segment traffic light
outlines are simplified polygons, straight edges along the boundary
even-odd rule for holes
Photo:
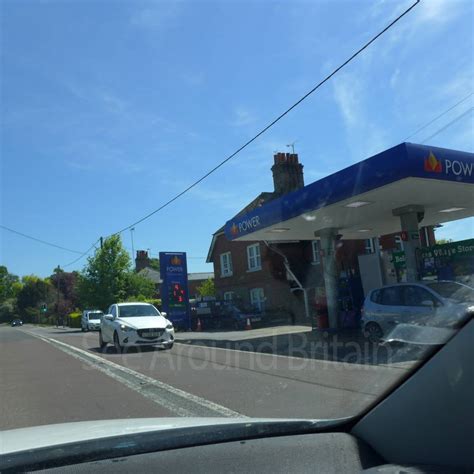
[[[47,311],[47,307],[46,303],[43,303],[41,306],[41,311],[42,313],[46,313]]]

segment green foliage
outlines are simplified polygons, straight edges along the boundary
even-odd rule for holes
[[[23,322],[32,323],[38,323],[41,321],[40,318],[40,313],[39,308],[30,306],[25,308],[21,311],[21,315]]]
[[[82,313],[77,311],[75,311],[68,314],[69,323],[69,327],[74,328],[80,328],[81,326],[81,319]]]
[[[157,271],[160,271],[160,263],[159,259],[155,258],[150,258],[149,263],[149,267]]]
[[[153,305],[159,309],[160,307],[161,309],[162,301],[160,298],[146,298],[142,301],[148,303],[149,303]]]
[[[436,244],[439,245],[453,242],[453,240],[452,239],[448,239],[442,238],[444,239],[436,239]]]
[[[17,306],[20,316],[27,322],[37,322],[40,314],[40,305],[44,303],[48,306],[48,314],[54,306],[54,289],[49,279],[43,279],[34,275],[24,276],[22,280],[23,285],[17,295]]]
[[[197,290],[200,296],[204,297],[205,296],[215,296],[216,294],[214,280],[210,278],[205,281],[199,286],[198,285]]]
[[[86,267],[79,277],[78,284],[78,288],[79,300],[82,307],[88,307],[99,308],[105,311],[109,305],[115,302],[120,301],[127,297],[126,291],[128,278],[127,275],[130,271],[131,262],[128,253],[123,247],[121,241],[120,236],[116,235],[104,240],[102,248],[97,250],[93,256],[89,257]]]
[[[16,304],[16,298],[9,298],[0,302],[0,323],[5,322],[9,322],[14,319],[17,315]]]
[[[126,274],[124,292],[125,290],[125,296],[127,300],[133,299],[141,301],[144,299],[153,297],[155,293],[155,286],[154,282],[147,278],[139,274],[132,272]]]
[[[18,276],[9,273],[6,266],[0,266],[0,303],[8,299],[16,297],[16,296],[21,288],[21,282],[20,284]]]

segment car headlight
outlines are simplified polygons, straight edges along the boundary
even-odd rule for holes
[[[123,332],[129,332],[135,330],[129,326],[125,325],[126,324],[122,324],[121,323],[120,328]]]
[[[173,329],[173,325],[169,320],[167,326],[166,324],[166,329],[170,330]]]

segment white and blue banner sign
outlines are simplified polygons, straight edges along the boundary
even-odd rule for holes
[[[162,303],[162,309],[167,313],[167,317],[174,325],[183,327],[190,328],[190,319],[188,289],[188,280],[186,252],[159,252],[160,268],[160,274],[162,281],[161,287]]]
[[[330,205],[343,200],[410,177],[470,184],[474,184],[474,154],[472,153],[408,143],[403,143],[295,191],[273,200],[246,214],[240,215],[228,221],[225,226],[225,235],[230,241],[275,224]]]

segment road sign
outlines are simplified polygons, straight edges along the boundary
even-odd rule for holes
[[[446,257],[455,258],[470,257],[474,257],[474,239],[468,239],[461,241],[455,242],[451,242],[444,244],[435,245],[427,248],[423,248],[421,252],[422,258],[427,258]]]
[[[406,268],[406,259],[405,252],[403,251],[394,251],[396,252],[392,252],[392,262],[395,268],[397,268],[401,269]]]
[[[162,305],[163,311],[167,312],[167,317],[172,321],[174,325],[189,329],[191,324],[190,319],[188,291],[188,284],[186,252],[160,252],[159,256],[160,262],[160,274],[162,281],[161,287]]]

